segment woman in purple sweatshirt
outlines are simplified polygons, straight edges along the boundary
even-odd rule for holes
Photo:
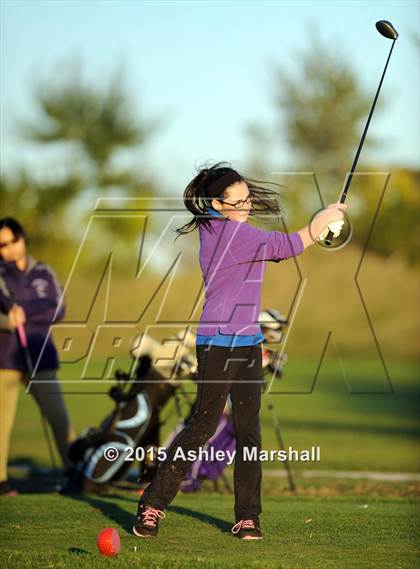
[[[74,440],[75,434],[68,417],[60,386],[56,376],[59,365],[56,350],[49,331],[52,322],[60,320],[64,314],[64,305],[60,304],[61,290],[54,272],[51,267],[33,259],[27,252],[27,240],[25,232],[19,222],[12,218],[2,218],[0,222],[0,495],[12,495],[16,493],[9,485],[7,478],[7,464],[9,444],[18,398],[19,386],[23,383],[27,386],[30,379],[28,365],[17,332],[19,326],[25,327],[28,344],[30,359],[36,371],[29,389],[52,428],[57,447],[64,465],[69,466],[66,454],[68,444]]]
[[[281,211],[276,200],[276,192],[258,185],[257,181],[247,178],[223,163],[219,163],[209,168],[203,168],[188,185],[184,193],[184,204],[193,215],[193,219],[177,231],[180,236],[198,228],[200,240],[200,264],[205,285],[205,300],[197,332],[196,350],[198,365],[197,397],[193,413],[185,427],[175,438],[167,450],[166,459],[161,462],[154,478],[140,499],[133,531],[139,537],[157,536],[159,519],[165,517],[164,509],[174,498],[191,462],[185,459],[189,452],[197,453],[214,433],[229,394],[230,395],[237,442],[234,469],[235,522],[231,530],[233,534],[242,539],[262,539],[259,518],[261,511],[261,464],[259,460],[246,460],[254,447],[258,457],[261,447],[259,411],[263,381],[261,342],[263,338],[258,321],[264,272],[267,261],[278,262],[298,255],[315,242],[330,223],[342,221],[347,205],[337,203],[315,214],[311,224],[289,235],[278,231],[265,231],[247,223],[248,217],[256,214],[280,217]]]

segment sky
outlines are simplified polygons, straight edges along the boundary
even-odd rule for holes
[[[132,158],[137,167],[154,176],[164,192],[180,194],[194,174],[196,166],[207,160],[226,160],[239,169],[244,168],[252,148],[244,130],[248,123],[257,122],[271,129],[277,115],[274,111],[272,65],[293,72],[297,52],[308,46],[308,28],[316,25],[323,41],[353,66],[366,90],[374,96],[391,43],[377,33],[374,24],[379,19],[390,20],[400,33],[384,82],[377,108],[387,100],[384,112],[375,112],[368,134],[384,142],[372,157],[388,168],[394,165],[419,166],[419,102],[420,98],[419,63],[420,4],[416,1],[270,1],[156,1],[78,0],[42,1],[0,0],[0,164],[2,170],[11,171],[22,163],[40,174],[61,164],[66,155],[62,148],[45,149],[25,142],[16,135],[16,125],[19,119],[36,117],[31,88],[34,78],[39,76],[55,78],[59,64],[76,57],[82,61],[86,79],[96,84],[104,83],[121,64],[126,73],[125,82],[139,118],[161,120],[160,130]],[[293,163],[293,152],[282,135],[273,157],[277,171],[288,171]]]

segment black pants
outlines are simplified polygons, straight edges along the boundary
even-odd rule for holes
[[[197,451],[202,448],[215,432],[229,393],[232,401],[232,409],[237,441],[234,470],[235,517],[237,521],[258,516],[261,512],[261,464],[259,460],[243,460],[243,447],[257,447],[257,455],[261,449],[261,442],[259,414],[263,381],[261,343],[253,346],[243,346],[234,348],[213,346],[196,346],[198,365],[198,382],[197,397],[194,410],[183,430],[177,435],[167,450],[167,459],[160,463],[155,476],[141,498],[140,503],[163,510],[175,497],[182,481],[193,462],[178,457],[174,461],[174,455],[178,446],[183,449],[183,455],[187,456],[189,450]]]

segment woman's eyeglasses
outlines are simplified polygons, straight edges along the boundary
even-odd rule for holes
[[[0,249],[6,248],[9,245],[17,243],[21,238],[22,237],[16,237],[6,242],[0,242]]]
[[[238,209],[244,206],[245,204],[250,203],[251,203],[252,199],[252,198],[249,194],[248,197],[244,199],[236,201],[237,202],[231,203],[220,198],[216,198],[222,203],[225,203],[234,207],[237,209]]]

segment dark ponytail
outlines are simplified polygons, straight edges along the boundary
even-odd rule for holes
[[[207,210],[211,205],[212,199],[218,197],[225,198],[225,191],[218,192],[217,189],[221,182],[221,178],[245,182],[249,189],[250,195],[252,198],[250,216],[262,214],[274,214],[278,220],[282,212],[275,198],[280,194],[275,191],[259,185],[260,183],[267,184],[267,182],[263,182],[244,176],[229,166],[227,162],[219,162],[210,167],[201,167],[196,175],[187,186],[184,192],[183,197],[184,205],[193,214],[193,219],[181,227],[175,230],[178,234],[175,240],[179,237],[195,230],[201,226],[210,227],[210,219],[212,216],[208,214]],[[280,184],[269,182],[270,185],[276,185],[282,187]]]

